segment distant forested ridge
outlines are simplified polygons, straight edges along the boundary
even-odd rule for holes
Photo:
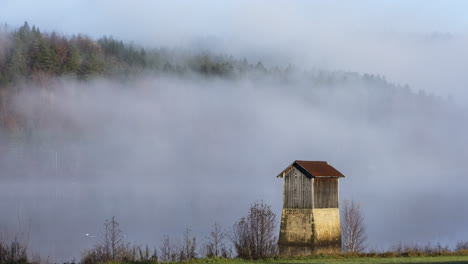
[[[205,54],[193,54],[183,51],[175,51],[161,48],[148,50],[132,44],[126,44],[111,37],[103,37],[97,40],[93,40],[88,37],[81,35],[67,37],[54,33],[42,33],[40,29],[25,22],[23,26],[15,30],[10,30],[7,25],[3,26],[0,38],[2,50],[0,54],[0,85],[4,86],[19,80],[29,79],[33,81],[48,77],[65,76],[71,76],[78,79],[86,79],[97,76],[112,76],[127,77],[132,74],[140,73],[144,71],[181,74],[196,73],[207,75],[229,77],[237,77],[246,73],[267,73],[268,71],[261,62],[250,64],[245,60],[237,60],[230,57]],[[276,74],[280,69],[272,69]]]
[[[246,79],[254,82],[259,81],[280,86],[288,93],[317,107],[326,108],[344,115],[358,111],[366,118],[374,120],[385,120],[385,115],[398,120],[399,114],[423,114],[416,110],[420,108],[431,109],[431,114],[437,113],[446,100],[421,91],[416,93],[406,85],[399,85],[389,82],[382,76],[351,72],[318,70],[301,71],[289,65],[282,67],[273,66],[265,67],[262,62],[250,62],[243,58],[237,59],[230,56],[212,54],[208,52],[197,53],[180,49],[156,48],[148,49],[132,44],[125,43],[110,37],[103,37],[97,40],[82,35],[66,36],[55,33],[43,33],[40,29],[25,22],[23,26],[13,30],[5,24],[0,30],[0,131],[34,131],[34,126],[25,120],[14,110],[12,98],[20,91],[34,87],[42,87],[52,93],[57,81],[61,79],[83,81],[100,78],[106,78],[112,80],[127,80],[143,76],[166,76],[190,78],[194,76],[230,80]]]
[[[54,33],[42,33],[40,29],[25,22],[20,28],[12,31],[6,23],[0,31],[0,86],[5,86],[20,80],[38,80],[49,77],[68,76],[84,80],[94,77],[114,77],[125,78],[138,73],[172,73],[177,75],[192,74],[197,74],[227,78],[271,76],[276,79],[289,80],[297,71],[290,65],[282,67],[265,67],[261,61],[252,63],[244,59],[237,59],[230,56],[212,54],[208,52],[197,53],[179,49],[158,48],[148,49],[132,44],[128,44],[110,37],[105,36],[97,40],[93,40],[81,34],[68,37]],[[383,77],[374,75],[337,71],[314,70],[309,72],[304,72],[309,83],[315,85],[332,85],[352,81],[362,81],[369,84],[377,84],[388,83]]]

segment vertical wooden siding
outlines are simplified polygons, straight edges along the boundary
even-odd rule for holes
[[[314,208],[338,208],[338,179],[326,179],[314,178]]]
[[[293,167],[284,177],[284,199],[283,208],[305,209],[309,209],[313,208],[313,201],[312,180]]]

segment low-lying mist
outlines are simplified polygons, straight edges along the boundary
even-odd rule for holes
[[[282,181],[274,176],[294,160],[326,160],[347,177],[340,181],[340,199],[352,199],[361,202],[365,214],[370,248],[385,249],[398,242],[417,242],[438,241],[450,244],[467,237],[468,210],[466,202],[468,143],[465,111],[447,101],[401,89],[389,90],[377,84],[369,86],[355,82],[345,81],[332,87],[316,87],[304,80],[282,82],[185,77],[142,76],[130,81],[97,80],[84,82],[61,79],[48,88],[25,85],[11,103],[16,114],[25,120],[28,130],[19,130],[14,133],[1,132],[0,230],[29,232],[30,247],[42,255],[68,261],[96,243],[105,219],[116,215],[129,241],[141,244],[158,245],[163,235],[179,236],[187,226],[201,239],[206,236],[213,222],[217,221],[227,228],[242,215],[253,201],[262,200],[271,205],[280,218],[282,203]]]

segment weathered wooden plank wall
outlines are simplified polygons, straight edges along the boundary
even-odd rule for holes
[[[301,173],[300,171],[293,167],[289,171],[284,178],[284,199],[283,208],[302,209],[302,208],[309,209],[313,208],[313,202],[312,179],[309,178]]]
[[[314,208],[338,208],[338,179],[328,179],[314,178]]]

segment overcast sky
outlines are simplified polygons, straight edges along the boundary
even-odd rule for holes
[[[383,75],[393,82],[408,84],[416,90],[423,89],[444,96],[454,96],[459,103],[468,104],[468,75],[464,73],[468,65],[468,18],[465,12],[468,8],[467,1],[228,1],[153,1],[147,0],[127,1],[117,0],[83,1],[73,0],[68,1],[54,0],[33,1],[15,0],[1,0],[0,5],[0,20],[16,26],[26,21],[48,31],[54,30],[66,34],[84,33],[96,38],[107,35],[148,46],[175,46],[206,49],[275,64],[292,64],[307,68],[313,67],[364,72]]]

